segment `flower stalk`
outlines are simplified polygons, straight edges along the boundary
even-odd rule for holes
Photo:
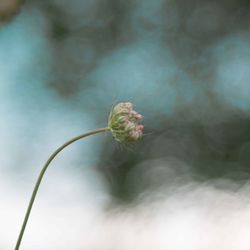
[[[43,167],[36,182],[27,210],[25,216],[21,229],[19,234],[18,239],[16,243],[15,250],[19,250],[19,249],[22,239],[24,233],[29,217],[35,198],[39,188],[40,184],[45,173],[49,165],[59,152],[61,151],[69,145],[81,139],[91,135],[104,132],[109,131],[109,130],[108,126],[107,128],[102,128],[90,131],[90,132],[82,134],[68,141],[58,148],[49,158]]]

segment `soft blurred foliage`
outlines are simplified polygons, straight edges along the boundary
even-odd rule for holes
[[[130,146],[117,144],[110,135],[99,135],[73,145],[57,158],[45,177],[24,242],[26,249],[63,249],[64,245],[84,249],[100,249],[98,245],[91,245],[96,236],[102,242],[113,242],[116,237],[120,240],[120,245],[113,244],[109,249],[145,249],[143,244],[151,249],[165,249],[164,231],[169,236],[171,249],[205,249],[202,244],[192,241],[192,234],[186,234],[191,226],[195,235],[203,224],[209,225],[206,234],[213,234],[213,221],[223,215],[231,217],[231,211],[241,212],[240,222],[232,221],[233,227],[240,227],[244,217],[248,222],[250,217],[244,207],[250,204],[243,202],[249,194],[250,138],[250,2],[246,0],[106,0],[32,0],[20,1],[0,0],[0,111],[1,115],[0,132],[1,139],[0,192],[1,219],[0,234],[6,234],[5,239],[0,239],[0,249],[12,249],[35,179],[42,165],[51,152],[67,139],[91,129],[106,126],[108,114],[112,106],[119,101],[131,101],[144,116],[145,136],[138,144]],[[143,224],[140,220],[133,230],[133,220],[147,218],[151,210],[155,211],[151,201],[166,201],[157,212],[150,232],[141,236],[142,245],[135,246],[131,243],[136,241],[129,232],[140,231]],[[244,245],[220,245],[215,235],[214,245],[205,244],[208,249],[249,249],[250,243]],[[217,209],[208,224],[203,220],[216,203]],[[183,232],[185,244],[173,242],[179,230]],[[115,233],[122,217],[127,222],[118,228],[126,244]],[[114,211],[104,221],[98,217],[102,211]],[[98,234],[99,225],[111,235]],[[171,228],[159,223],[164,217]],[[91,227],[94,231],[82,237],[80,231],[86,233]],[[194,218],[202,211],[203,215],[199,219],[199,224]],[[127,212],[123,210],[138,205],[137,209]],[[156,234],[151,242],[147,242],[148,235]],[[52,227],[46,231],[46,225],[52,220]],[[193,209],[181,213],[180,207]],[[147,209],[141,208],[143,202],[147,202]],[[67,243],[55,241],[63,237]],[[233,203],[240,205],[243,210],[234,207]],[[174,212],[173,221],[168,215]],[[235,242],[243,242],[239,236]]]

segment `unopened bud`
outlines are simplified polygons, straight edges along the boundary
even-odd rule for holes
[[[138,140],[142,137],[143,133],[143,127],[144,126],[139,123],[141,122],[143,117],[139,113],[134,110],[133,111],[133,107],[132,103],[128,102],[124,102],[117,104],[112,110],[109,117],[108,126],[114,137],[117,141],[126,143],[127,142],[134,142]]]

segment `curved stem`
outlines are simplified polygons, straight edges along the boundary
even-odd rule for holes
[[[109,131],[109,128],[101,128],[83,134],[73,138],[65,143],[56,150],[49,158],[43,167],[36,182],[30,201],[27,209],[23,223],[18,238],[15,248],[15,250],[18,250],[20,246],[21,242],[25,229],[31,210],[36,196],[38,190],[42,179],[48,167],[51,162],[59,152],[63,150],[64,148],[73,143],[76,141],[88,136],[99,133]]]

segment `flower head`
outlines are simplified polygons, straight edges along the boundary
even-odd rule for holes
[[[142,137],[143,133],[143,126],[141,123],[143,116],[137,112],[133,109],[133,104],[129,102],[121,102],[114,106],[109,116],[108,125],[109,128],[115,139],[120,142],[128,142],[128,143],[137,141],[138,140]]]

